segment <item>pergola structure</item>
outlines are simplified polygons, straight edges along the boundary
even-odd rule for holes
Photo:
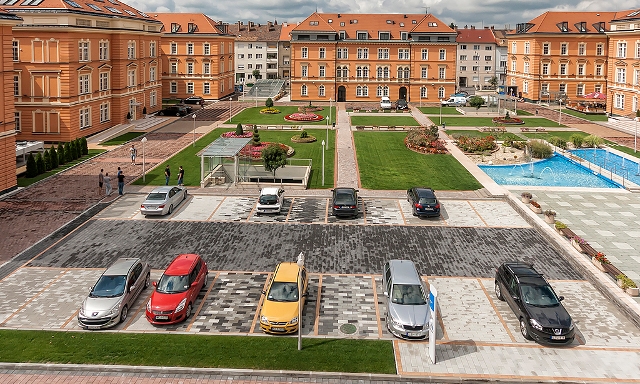
[[[233,174],[233,183],[236,184],[238,180],[239,170],[239,153],[251,140],[251,138],[228,138],[220,137],[210,144],[198,154],[201,160],[201,187],[203,187],[219,172],[225,172],[222,174],[228,174],[224,171],[225,159],[233,159],[233,171],[229,173]],[[205,157],[207,160],[205,163]]]

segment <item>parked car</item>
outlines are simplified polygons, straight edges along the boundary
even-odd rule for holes
[[[204,105],[205,102],[203,98],[199,96],[192,96],[182,100],[183,105],[184,104],[199,105],[201,106]]]
[[[158,112],[158,115],[161,116],[167,115],[168,116],[185,116],[189,113],[188,109],[184,106],[178,105],[173,105],[165,108]]]
[[[467,97],[461,96],[453,96],[446,100],[442,100],[441,103],[442,106],[465,106],[468,100]]]
[[[397,337],[405,339],[421,339],[428,338],[429,332],[428,328],[430,315],[427,289],[419,275],[413,262],[409,260],[390,260],[383,266],[383,290],[387,305],[386,322],[388,330]]]
[[[414,216],[429,217],[435,217],[440,216],[440,204],[433,189],[426,187],[414,187],[407,190],[407,200],[412,204],[412,212]]]
[[[256,207],[256,211],[257,215],[265,213],[265,214],[272,213],[278,214],[281,212],[284,201],[284,189],[271,187],[267,188],[261,188],[260,195]]]
[[[203,259],[198,254],[181,254],[174,259],[167,268],[158,282],[153,282],[154,290],[146,306],[146,319],[153,324],[173,324],[186,320],[191,316],[194,304],[200,291],[207,286],[208,276],[208,268]]]
[[[564,300],[564,296],[558,296],[543,276],[535,270],[531,264],[520,262],[506,262],[496,269],[495,282],[495,293],[498,299],[507,302],[518,319],[520,326],[520,330],[525,339],[548,343],[570,344],[574,340],[575,334],[574,324],[571,317],[560,302]]]
[[[150,285],[150,266],[138,258],[120,258],[103,273],[91,290],[87,298],[83,301],[77,317],[79,325],[86,329],[99,329],[108,328],[126,320],[129,310],[142,291]]]
[[[404,110],[408,109],[408,105],[406,100],[404,99],[398,99],[396,102],[396,110]]]
[[[185,108],[187,112],[187,114],[189,114],[193,112],[193,107],[192,105],[188,105],[183,103],[178,103],[180,104],[176,104],[177,106]]]
[[[304,309],[308,287],[308,276],[305,268],[294,262],[282,262],[276,268],[266,290],[262,291],[265,297],[260,314],[260,325],[262,330],[267,333],[280,334],[295,333],[298,329],[299,323],[300,303]],[[303,296],[299,296],[301,291]],[[301,289],[298,288],[300,283]]]
[[[357,192],[359,191],[352,188],[339,187],[332,190],[332,214],[337,217],[357,217],[358,213]]]
[[[187,197],[187,191],[185,187],[181,186],[161,186],[154,189],[149,193],[143,202],[140,207],[140,212],[144,215],[160,215],[171,214],[174,208],[181,204]]]
[[[392,105],[390,100],[389,97],[383,96],[381,99],[380,104],[380,108],[383,109],[391,109]]]

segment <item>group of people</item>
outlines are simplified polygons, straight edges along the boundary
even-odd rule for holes
[[[108,172],[103,174],[104,170],[102,168],[98,176],[99,180],[98,179],[99,187],[99,195],[102,195],[102,190],[104,186],[105,189],[105,195],[110,196],[112,192],[111,178]],[[123,196],[124,192],[125,176],[123,171],[118,166],[117,172],[118,194]]]
[[[171,174],[170,166],[167,164],[164,171],[165,179],[165,185],[169,185],[170,178]],[[179,166],[178,177],[178,184],[179,186],[183,186],[184,171],[183,166]]]

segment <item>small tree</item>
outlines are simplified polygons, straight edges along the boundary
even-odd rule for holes
[[[598,147],[604,143],[602,142],[604,142],[602,138],[595,135],[589,135],[583,138],[584,142],[587,146],[595,148],[596,147]]]
[[[256,79],[261,79],[261,75],[259,70],[258,69],[254,69],[252,72],[253,77]]]
[[[69,142],[64,144],[64,147],[65,161],[67,163],[74,161],[73,154],[71,146],[71,142],[70,144]]]
[[[36,164],[37,174],[41,174],[45,172],[45,166],[44,159],[41,153],[38,153],[35,159]]]
[[[238,136],[242,136],[244,134],[242,124],[240,123],[238,123],[236,127],[235,134]]]
[[[27,159],[26,170],[26,177],[31,178],[37,176],[38,174],[37,168],[36,161],[32,153],[30,153]]]
[[[260,137],[257,126],[256,126],[253,131],[252,145],[255,146],[261,145],[260,144],[261,142]]]
[[[481,106],[485,103],[485,101],[482,97],[478,96],[472,96],[469,100],[469,105],[476,108],[478,110],[479,110]]]
[[[640,108],[636,110],[636,117],[639,118],[640,118]]]
[[[49,150],[45,150],[44,153],[43,157],[44,161],[44,167],[45,171],[50,171],[52,168],[51,163],[51,159]]]
[[[71,150],[72,155],[74,160],[78,159],[79,157],[79,148],[77,139],[75,139],[70,142]]]
[[[498,78],[495,76],[493,76],[489,81],[489,83],[494,89],[497,88],[498,84]]]
[[[274,183],[276,180],[276,171],[277,169],[286,165],[287,153],[285,149],[281,145],[277,144],[271,144],[263,149],[261,153],[264,164],[265,170],[273,173],[274,179]]]
[[[52,146],[50,149],[50,154],[52,170],[57,168],[59,164],[58,165],[59,160],[59,156],[55,148],[55,146]]]
[[[582,136],[578,134],[572,134],[569,139],[574,146],[574,148],[581,148],[584,141]]]
[[[57,150],[58,154],[58,165],[62,165],[66,163],[66,155],[64,149],[64,147],[62,143],[59,143],[58,146]]]
[[[81,148],[82,155],[88,155],[88,145],[87,141],[85,137],[80,138]]]
[[[274,104],[272,99],[271,98],[267,98],[265,102],[265,105],[268,109],[269,108],[273,107]]]

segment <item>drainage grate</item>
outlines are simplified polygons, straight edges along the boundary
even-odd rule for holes
[[[339,329],[342,333],[349,335],[353,334],[357,332],[357,328],[355,325],[351,324],[342,324]]]

